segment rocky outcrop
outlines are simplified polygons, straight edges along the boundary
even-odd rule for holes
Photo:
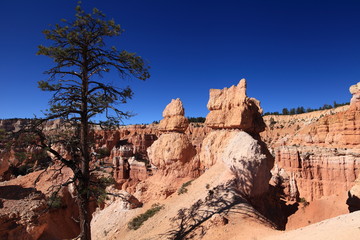
[[[40,171],[30,173],[24,176],[20,176],[14,179],[0,183],[0,221],[0,239],[58,239],[65,239],[72,238],[78,235],[80,230],[78,224],[72,219],[78,219],[77,206],[73,197],[67,187],[63,188],[56,197],[52,198],[51,196],[54,190],[59,186],[71,178],[72,174],[70,169],[64,167],[61,172],[54,170],[60,167],[57,165],[49,168],[46,172]]]
[[[188,126],[188,122],[184,115],[184,109],[180,100],[181,99],[171,100],[171,103],[167,105],[163,113],[164,119],[160,123],[158,128],[165,132],[149,147],[147,151],[151,164],[161,171],[165,175],[171,174],[175,176],[182,177],[188,176],[194,168],[190,162],[196,154],[196,151],[194,147],[191,143],[187,135],[183,133]],[[186,121],[176,121],[182,118],[186,119]]]
[[[1,203],[0,212],[0,239],[17,239],[34,240],[39,238],[42,234],[46,226],[46,216],[44,212],[47,207],[44,194],[34,188],[24,188],[18,185],[9,185],[5,186],[0,186],[0,199]]]
[[[352,101],[351,105],[333,109],[291,116],[266,116],[272,123],[262,135],[267,143],[271,147],[275,157],[275,163],[278,168],[277,172],[281,172],[286,175],[281,184],[284,189],[286,196],[291,199],[301,197],[309,201],[319,199],[324,196],[340,194],[349,190],[354,184],[360,173],[360,110],[356,109],[356,101]],[[357,93],[356,87],[352,87],[352,94]],[[287,118],[287,124],[282,123],[282,118]],[[275,173],[274,178],[280,179]]]
[[[196,156],[196,149],[192,144],[188,136],[184,133],[188,124],[183,125],[183,121],[177,122],[178,121],[172,122],[172,119],[175,116],[184,118],[184,110],[181,101],[178,99],[172,101],[164,110],[165,123],[173,122],[170,127],[163,127],[165,126],[169,126],[162,121],[159,125],[162,125],[161,135],[147,150],[148,155],[150,162],[153,175],[138,184],[137,185],[134,194],[137,197],[142,201],[165,199],[175,192],[183,181],[199,176],[199,162]]]
[[[224,150],[222,157],[222,161],[229,167],[237,178],[238,190],[247,196],[251,197],[260,196],[266,193],[268,189],[268,183],[271,177],[270,171],[273,166],[273,159],[269,157],[261,145],[258,140],[256,140],[248,134],[241,131],[237,133],[235,133]]]
[[[352,110],[356,110],[360,111],[360,82],[356,83],[358,84],[352,85],[349,89],[349,90],[352,95],[352,97],[350,103],[350,107]]]
[[[273,161],[266,153],[260,143],[247,133],[240,130],[217,130],[212,132],[205,138],[200,154],[200,161],[203,168],[207,169],[221,161],[230,169],[236,178],[237,186],[238,190],[244,195],[251,198],[252,197],[260,196],[268,191],[268,183],[271,177],[270,171],[273,166]]]
[[[358,161],[360,155],[360,151],[341,148],[334,148],[306,146],[283,146],[275,149],[275,153],[276,165],[286,173],[290,177],[283,180],[286,195],[292,199],[297,196],[304,198],[308,201],[331,195],[340,194],[349,190],[353,184],[359,173],[360,164]]]
[[[146,149],[156,140],[159,133],[157,126],[153,125],[131,125],[127,126],[122,126],[113,130],[102,130],[98,129],[94,130],[93,135],[95,143],[95,149],[104,148],[108,149],[110,152],[114,147],[118,147],[122,145],[131,145],[133,154],[146,158]]]
[[[250,98],[246,96],[246,80],[242,79],[237,86],[233,86],[229,88],[219,89],[210,89],[210,98],[207,106],[210,111],[206,118],[206,125],[211,128],[216,129],[226,128],[233,129],[241,129],[244,131],[251,133],[257,133],[261,132],[266,128],[261,116],[262,112],[259,101],[254,98]]]
[[[223,162],[232,172],[236,180],[238,190],[245,196],[252,198],[260,196],[268,191],[268,183],[271,177],[270,171],[273,166],[273,160],[259,140],[254,139],[248,132],[256,135],[264,129],[264,123],[261,117],[262,110],[259,101],[246,97],[246,82],[243,78],[239,84],[228,89],[218,90],[210,90],[210,97],[208,105],[210,112],[207,117],[205,124],[214,130],[204,138],[199,156],[201,169],[205,171],[218,162]]]
[[[120,127],[114,130],[100,130],[98,129],[94,130],[93,135],[95,142],[94,152],[98,152],[98,155],[104,155],[99,161],[101,166],[105,167],[105,170],[109,170],[113,169],[113,177],[122,189],[130,191],[139,182],[147,178],[152,174],[149,171],[149,167],[145,164],[149,162],[146,150],[158,137],[159,132],[156,125],[131,125]]]
[[[178,97],[177,99],[172,99],[172,100],[166,107],[163,112],[163,117],[165,118],[161,120],[159,126],[159,130],[165,132],[169,131],[171,132],[175,132],[173,131],[184,133],[187,128],[189,124],[188,120],[184,116],[184,109],[181,101]]]
[[[151,160],[151,164],[155,166],[159,170],[165,171],[165,175],[170,174],[177,176],[185,176],[190,174],[191,169],[184,169],[186,163],[189,163],[195,155],[196,151],[187,136],[187,135],[179,133],[172,133],[170,134],[164,134],[160,136],[158,140],[154,142],[154,143],[148,150],[149,159]]]

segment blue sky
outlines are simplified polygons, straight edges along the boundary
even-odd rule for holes
[[[144,82],[128,79],[124,80],[118,79],[118,75],[109,75],[118,86],[130,85],[135,93],[134,98],[120,108],[134,111],[137,115],[124,123],[150,123],[155,120],[160,120],[163,109],[173,98],[180,98],[184,104],[186,116],[205,116],[208,112],[206,107],[210,88],[224,88],[238,83],[241,78],[246,78],[248,82],[248,96],[258,98],[265,111],[281,111],[283,107],[291,108],[301,106],[314,108],[327,104],[346,102],[350,100],[349,86],[360,81],[360,1],[341,0],[337,1],[257,0],[242,1],[164,0],[136,0],[128,1],[106,0],[83,0],[83,7],[89,11],[95,6],[126,29],[123,35],[111,41],[110,45],[136,53],[148,61],[151,68],[151,78]],[[37,87],[37,81],[47,79],[43,72],[53,65],[51,60],[43,56],[36,56],[37,46],[41,44],[48,45],[41,32],[51,24],[59,23],[61,18],[72,20],[76,1],[70,0],[2,0],[0,4],[0,79],[1,83],[0,106],[0,118],[41,116],[41,111],[48,107],[49,94],[40,91]]]

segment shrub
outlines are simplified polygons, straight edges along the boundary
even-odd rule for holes
[[[96,150],[98,160],[99,159],[103,159],[101,158],[109,157],[110,155],[110,150],[105,147],[103,148],[101,148]]]
[[[299,202],[303,204],[303,207],[305,207],[309,205],[310,203],[303,197],[299,199]]]
[[[48,200],[47,205],[48,203],[49,208],[58,209],[63,207],[63,205],[61,197],[58,196],[57,193],[53,192],[49,199]]]
[[[163,208],[163,205],[155,204],[154,203],[150,209],[149,209],[144,213],[132,219],[128,224],[128,228],[132,230],[136,230],[140,228],[143,223],[153,216]]]
[[[187,189],[188,186],[191,185],[192,180],[191,180],[187,182],[186,182],[183,184],[182,185],[179,189],[178,191],[178,195],[180,195],[186,193],[187,193],[188,190]]]

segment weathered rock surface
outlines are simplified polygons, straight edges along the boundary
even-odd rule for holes
[[[261,132],[266,128],[261,116],[262,109],[258,100],[246,96],[246,80],[242,79],[237,86],[233,86],[229,88],[219,89],[211,89],[209,101],[207,106],[210,111],[206,118],[206,125],[211,128],[217,129],[226,128],[234,128],[241,129],[247,132],[253,133],[257,133]]]
[[[309,201],[320,198],[324,196],[336,195],[348,191],[354,184],[355,179],[359,178],[360,170],[360,111],[354,105],[354,100],[351,105],[328,110],[290,116],[266,116],[265,120],[269,125],[265,132],[261,134],[264,140],[272,150],[275,157],[275,162],[279,172],[280,171],[287,176],[281,184],[285,187],[285,193],[291,199],[297,196],[303,197]],[[350,89],[353,94],[357,92],[357,86]]]
[[[195,156],[196,152],[194,148],[188,138],[185,134],[177,133],[170,133],[168,134],[162,134],[159,138],[152,146],[148,148],[148,154],[152,164],[157,168],[163,170],[167,169],[167,171],[181,171],[183,170],[175,167],[175,165],[179,167],[187,163]]]
[[[349,211],[352,212],[360,210],[360,179],[356,179],[358,180],[355,180],[355,184],[348,192],[348,198],[346,202],[346,203],[348,206]]]
[[[2,203],[0,209],[0,239],[6,239],[13,240],[17,239],[34,240],[39,238],[44,231],[46,224],[46,215],[43,213],[47,206],[44,194],[34,188],[24,188],[18,185],[10,185],[6,186],[0,186],[0,198]]]
[[[163,112],[164,119],[160,121],[159,128],[162,131],[167,131],[167,133],[163,133],[147,150],[147,151],[151,164],[161,171],[164,176],[171,174],[175,177],[185,177],[191,175],[191,171],[194,170],[194,163],[196,166],[196,161],[191,162],[196,154],[196,149],[191,143],[187,135],[184,133],[188,126],[188,120],[184,116],[184,109],[180,99],[173,100],[168,104]],[[182,124],[177,121],[178,117],[184,117],[186,124]],[[169,125],[164,123],[174,123]]]
[[[67,188],[62,189],[59,194],[58,202],[58,206],[48,208],[49,198],[52,192],[52,186],[58,186],[66,181],[72,176],[71,171],[67,168],[62,168],[62,173],[55,171],[59,166],[49,168],[47,172],[37,171],[24,176],[20,176],[14,179],[0,183],[0,197],[2,204],[0,208],[0,239],[48,239],[62,239],[73,238],[79,234],[79,228],[76,222],[72,219],[78,219],[77,207],[74,199],[69,192]],[[36,181],[36,179],[38,184],[34,185]]]
[[[319,147],[299,146],[283,146],[275,149],[275,157],[277,166],[285,171],[288,176],[289,174],[289,179],[284,180],[286,186],[285,193],[289,193],[292,200],[296,196],[304,197],[308,201],[321,198],[323,196],[328,196],[342,193],[348,191],[352,186],[359,173],[360,162],[359,161],[360,151],[354,149],[334,148]]]
[[[166,107],[163,112],[163,117],[165,118],[161,120],[159,126],[159,130],[164,132],[171,131],[180,132],[184,133],[187,128],[189,124],[188,120],[184,116],[185,111],[184,110],[183,105],[180,99],[178,98],[176,99],[172,99],[172,100]]]
[[[240,192],[246,196],[251,197],[259,196],[267,192],[268,188],[268,183],[271,177],[270,171],[273,166],[273,160],[264,150],[257,140],[256,140],[247,133],[239,130],[217,130],[208,134],[203,143],[200,154],[200,162],[202,167],[207,169],[218,162],[223,162],[232,172],[236,177],[237,185]]]
[[[120,127],[115,130],[110,130],[106,131],[98,130],[94,131],[94,137],[96,144],[95,149],[105,149],[105,152],[109,152],[109,156],[102,159],[101,161],[103,165],[109,167],[108,169],[114,169],[113,176],[117,183],[125,190],[131,191],[132,188],[139,182],[149,177],[148,169],[145,163],[149,161],[147,154],[147,148],[158,138],[159,132],[156,125],[129,125],[131,126]]]
[[[350,103],[350,108],[354,110],[360,110],[360,82],[356,83],[358,84],[352,85],[349,89],[349,90],[352,95],[352,97]]]

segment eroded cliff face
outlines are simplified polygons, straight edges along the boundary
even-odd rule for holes
[[[359,176],[360,172],[360,111],[357,106],[357,100],[352,100],[350,106],[346,106],[335,109],[328,110],[291,116],[266,116],[265,120],[268,126],[265,132],[261,134],[265,141],[272,150],[275,157],[275,161],[276,167],[273,172],[274,175],[273,180],[275,184],[282,184],[285,189],[285,194],[291,199],[295,199],[299,197],[303,197],[307,200],[314,200],[326,196],[341,194],[349,190],[354,184],[355,179]]]
[[[66,187],[59,192],[58,197],[53,199],[56,203],[52,201],[50,196],[55,189],[68,180],[72,175],[70,169],[63,168],[61,172],[55,170],[61,167],[57,165],[49,168],[47,171],[38,171],[27,174],[8,181],[0,182],[0,238],[12,240],[19,239],[35,240],[36,239],[57,239],[72,238],[78,235],[80,231],[79,227],[74,219],[78,219],[78,215],[77,206],[70,190]]]

